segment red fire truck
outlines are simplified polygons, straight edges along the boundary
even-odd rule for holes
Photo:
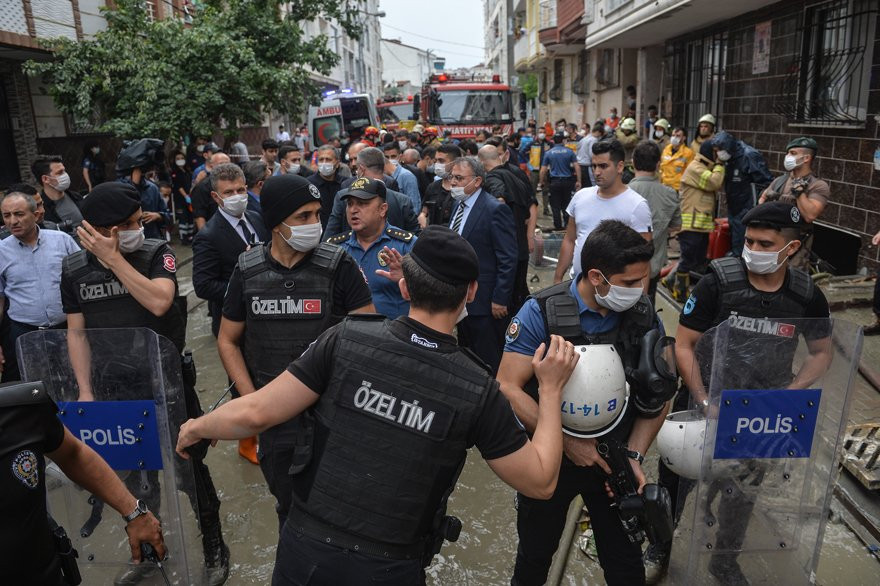
[[[431,75],[414,104],[414,108],[418,109],[420,119],[429,125],[438,127],[441,135],[447,130],[451,131],[451,136],[460,139],[474,137],[478,131],[485,129],[491,133],[494,126],[501,126],[502,133],[508,134],[512,131],[513,123],[511,91],[509,86],[501,83],[500,76],[494,75],[490,81],[476,81],[469,77],[453,77],[446,74]]]
[[[379,101],[376,106],[380,122],[385,129],[389,131],[394,131],[400,128],[405,128],[410,131],[416,122],[411,119],[414,112],[412,96],[407,96],[406,99],[392,99],[385,101]]]

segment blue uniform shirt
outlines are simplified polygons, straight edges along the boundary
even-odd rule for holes
[[[394,319],[409,313],[409,303],[402,298],[398,283],[376,274],[375,270],[388,270],[384,260],[380,260],[379,256],[384,247],[397,250],[402,255],[406,255],[412,248],[417,239],[413,234],[390,225],[386,222],[385,228],[377,240],[364,250],[358,241],[356,234],[352,231],[330,238],[328,242],[339,245],[351,255],[361,268],[368,282],[376,310],[390,319]]]
[[[544,323],[544,319],[536,299],[529,298],[511,322],[505,337],[505,352],[513,352],[533,356],[538,347],[549,339]],[[580,277],[571,281],[570,292],[577,302],[581,328],[584,333],[590,335],[610,331],[619,323],[620,314],[611,310],[604,316],[587,306],[583,301],[577,291],[577,283]]]
[[[574,151],[562,145],[556,145],[544,154],[542,165],[549,166],[550,178],[566,178],[574,176],[573,164],[577,164],[577,159]]]

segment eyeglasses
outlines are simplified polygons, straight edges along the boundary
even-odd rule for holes
[[[474,176],[449,175],[448,175],[448,177],[458,183],[460,183],[469,179],[473,178]]]

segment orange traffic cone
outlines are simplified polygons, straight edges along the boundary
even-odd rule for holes
[[[257,456],[257,437],[255,436],[250,437],[239,440],[239,455],[253,464],[258,464],[259,462]]]

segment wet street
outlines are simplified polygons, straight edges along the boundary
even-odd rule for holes
[[[497,479],[475,450],[469,458],[451,500],[450,513],[462,519],[463,529],[457,544],[446,544],[428,571],[428,583],[436,585],[508,585],[513,566],[517,542],[515,524],[514,491]],[[277,525],[273,498],[268,492],[259,468],[239,457],[236,442],[220,442],[207,458],[222,504],[221,513],[224,534],[231,551],[230,586],[262,585],[269,583],[276,553]],[[843,523],[833,521],[828,524],[816,583],[826,586],[846,586],[876,583],[877,561]],[[190,308],[187,341],[195,356],[199,373],[197,386],[203,407],[211,406],[226,385],[226,377],[219,360],[205,305],[191,293],[191,263],[180,267],[178,274],[183,293],[189,293]],[[575,538],[569,550],[560,583],[573,586],[605,584],[598,563],[579,549]],[[850,419],[860,421],[877,415],[880,404],[877,393],[860,376]],[[678,316],[677,309],[658,296],[658,307],[668,333],[674,335]],[[540,279],[530,284],[534,291],[552,284],[552,268],[531,268]],[[646,459],[645,470],[649,478],[656,477],[657,463],[656,450],[652,449]],[[187,262],[190,250],[177,246],[181,261]]]

